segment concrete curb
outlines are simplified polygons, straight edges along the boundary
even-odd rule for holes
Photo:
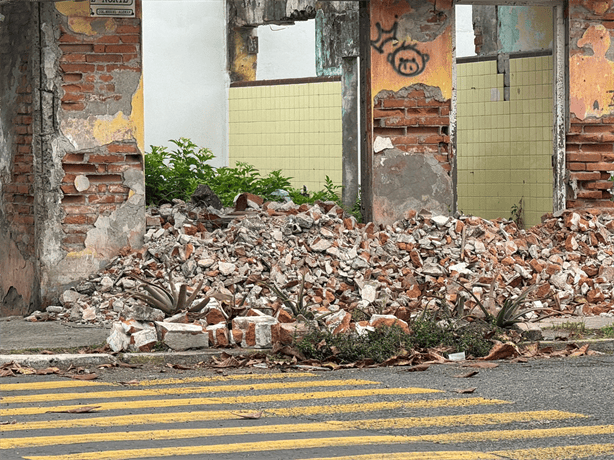
[[[195,351],[177,352],[143,353],[121,353],[116,356],[108,354],[64,354],[48,355],[34,354],[30,355],[22,354],[16,354],[0,355],[0,364],[14,361],[22,366],[37,368],[45,368],[50,367],[67,368],[71,365],[77,367],[93,367],[105,364],[115,364],[119,361],[130,364],[149,365],[163,365],[167,364],[191,366],[207,361],[213,357],[219,357],[223,353],[234,356],[245,355],[256,353],[268,353],[270,349],[251,349],[212,349]],[[614,339],[588,339],[590,340],[560,341],[538,341],[540,348],[551,347],[557,350],[565,349],[567,345],[572,343],[580,347],[589,344],[589,350],[610,354],[614,354]],[[534,342],[523,342],[518,345],[525,346]]]
[[[77,367],[93,367],[105,364],[115,364],[119,361],[130,364],[138,364],[163,365],[167,363],[177,365],[194,365],[208,360],[213,357],[218,357],[223,353],[235,356],[251,354],[260,352],[269,353],[270,349],[250,349],[214,349],[180,352],[136,353],[121,353],[116,356],[104,353],[94,354],[56,354],[52,355],[44,354],[10,354],[0,355],[0,364],[14,362],[24,367],[43,368],[52,367],[67,368],[71,365]]]

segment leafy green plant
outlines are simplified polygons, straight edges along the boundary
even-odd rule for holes
[[[200,184],[207,184],[219,198],[225,206],[231,206],[236,195],[245,192],[249,192],[260,196],[266,199],[273,199],[273,192],[279,189],[287,190],[291,187],[290,178],[283,176],[279,170],[270,173],[264,178],[253,166],[240,162],[234,167],[215,168],[208,163],[215,157],[209,149],[199,147],[190,140],[185,138],[169,141],[176,145],[176,149],[170,151],[165,147],[151,146],[152,150],[145,155],[146,197],[148,204],[160,204],[176,198],[188,201],[196,188]]]
[[[524,217],[523,198],[521,198],[518,204],[513,204],[511,208],[511,215],[510,219],[517,224],[518,228],[524,228]]]

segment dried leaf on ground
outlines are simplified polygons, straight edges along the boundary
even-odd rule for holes
[[[463,364],[462,367],[468,367],[473,368],[486,369],[495,368],[499,366],[499,364],[497,363],[483,362],[477,362],[473,363]]]
[[[49,350],[43,350],[39,352],[41,353],[39,354],[51,355],[55,354],[55,353]]]
[[[460,389],[454,390],[456,393],[463,394],[470,394],[474,393],[477,388],[478,387],[471,387],[473,388]]]
[[[36,373],[38,375],[59,374],[61,373],[61,372],[59,368],[55,367],[47,367],[49,368],[41,369],[37,370]]]
[[[478,374],[480,372],[476,370],[472,370],[474,371],[466,372],[468,373],[454,375],[455,378],[469,378],[474,376]]]
[[[93,380],[99,377],[96,373],[91,373],[89,374],[79,374],[69,375],[67,376],[73,379],[87,381],[89,380]]]
[[[258,411],[256,412],[230,412],[234,415],[241,418],[246,419],[259,419],[262,417],[263,413],[262,411]]]
[[[166,367],[179,370],[192,370],[196,368],[194,366],[190,366],[179,364],[166,363]]]
[[[117,382],[121,385],[126,385],[128,386],[133,385],[137,385],[141,382],[139,380],[133,379],[133,380],[121,382]]]
[[[496,343],[488,355],[484,357],[477,359],[480,360],[496,360],[519,356],[520,353],[514,345],[510,343]]]
[[[94,412],[102,406],[84,406],[78,408],[62,410],[48,411],[45,413],[87,413]]]
[[[409,367],[407,370],[409,372],[417,372],[426,371],[430,366],[430,364],[429,364],[424,363]]]

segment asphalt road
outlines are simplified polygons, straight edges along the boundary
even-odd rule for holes
[[[477,369],[454,364],[436,365],[423,372],[408,372],[404,367],[323,372],[287,372],[259,369],[226,370],[223,375],[210,370],[160,372],[163,368],[96,370],[100,378],[87,383],[54,376],[26,376],[0,379],[0,459],[68,460],[149,458],[240,459],[427,459],[614,459],[614,356],[589,357],[531,361],[525,364],[502,363],[493,369]],[[57,412],[86,406],[99,406],[91,413]],[[455,390],[475,388],[473,393],[459,394]],[[473,377],[457,377],[472,371],[479,371]],[[124,385],[117,383],[137,380],[138,384]]]

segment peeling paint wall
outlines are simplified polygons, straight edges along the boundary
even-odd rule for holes
[[[436,214],[448,214],[454,209],[451,170],[452,163],[449,130],[449,116],[451,107],[454,11],[452,2],[409,0],[402,1],[386,0],[371,1],[371,89],[373,97],[373,134],[374,138],[373,177],[373,220],[378,223],[388,224],[403,217],[404,212],[426,208]]]
[[[505,53],[535,51],[552,49],[553,35],[553,16],[551,7],[519,6],[498,6],[498,37],[500,46],[498,51]]]
[[[566,140],[568,179],[567,207],[590,207],[613,208],[611,176],[614,172],[614,0],[569,0],[569,77],[570,129]]]
[[[45,192],[40,207],[43,221],[39,251],[41,266],[41,292],[43,303],[52,302],[64,288],[98,270],[124,247],[141,247],[144,230],[143,111],[140,3],[137,3],[138,18],[90,18],[88,2],[65,2],[43,5],[42,26],[44,47],[42,53],[45,72],[43,84],[53,100],[42,108],[42,117],[51,119],[47,132],[43,133],[43,188]]]
[[[36,7],[31,2],[0,5],[0,102],[0,267],[0,316],[19,315],[27,314],[34,309],[38,301],[34,213],[34,191],[33,106],[33,76],[37,66],[32,57],[36,55],[36,45],[31,36],[36,29]]]

